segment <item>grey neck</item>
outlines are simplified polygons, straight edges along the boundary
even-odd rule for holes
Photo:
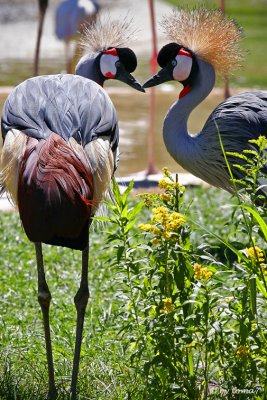
[[[167,149],[171,156],[186,169],[188,161],[190,164],[190,152],[194,151],[194,147],[193,143],[196,137],[192,137],[188,131],[187,124],[189,116],[194,108],[206,98],[213,88],[215,83],[215,72],[212,66],[201,60],[198,60],[199,69],[198,74],[195,78],[195,82],[191,89],[191,91],[172,105],[167,114],[164,122],[163,131],[164,141]]]
[[[103,86],[104,82],[104,78],[100,71],[99,62],[100,53],[90,53],[83,56],[78,63],[75,70],[75,74],[90,79],[94,81],[100,85]]]

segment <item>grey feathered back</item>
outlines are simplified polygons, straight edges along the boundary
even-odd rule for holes
[[[84,145],[100,136],[106,136],[110,135],[111,146],[115,148],[118,143],[118,136],[117,115],[113,105],[109,97],[103,89],[97,84],[90,80],[79,76],[67,75],[52,75],[32,78],[25,81],[14,89],[4,105],[1,124],[3,137],[5,138],[6,133],[13,128],[17,129],[29,136],[39,139],[48,137],[53,131],[66,140],[72,137],[80,144]]]
[[[261,135],[267,135],[267,115],[266,111],[267,107],[267,92],[261,91],[250,92],[244,92],[231,97],[218,105],[209,117],[202,130],[207,143],[218,129],[224,141],[227,151],[240,151],[240,147],[247,145],[248,140],[256,138]]]

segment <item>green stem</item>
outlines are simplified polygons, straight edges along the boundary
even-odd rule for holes
[[[223,145],[221,136],[217,125],[220,144],[221,148],[227,167],[231,181],[232,181],[234,192],[240,206],[242,204],[234,178],[231,168],[229,161],[228,163],[227,155],[226,153]],[[252,229],[251,218],[249,223],[246,215],[242,207],[241,206],[241,211],[243,216],[244,222],[244,224],[248,233],[249,238],[249,242],[252,244],[253,243],[252,234]]]
[[[134,318],[138,328],[139,328],[139,322],[138,311],[137,309],[133,291],[131,280],[131,274],[129,264],[127,258],[126,248],[128,247],[129,241],[127,234],[124,230],[124,226],[122,226],[123,241],[124,251],[124,260],[127,267],[126,272],[127,270],[127,278],[130,292],[130,296],[134,311]]]
[[[175,190],[175,203],[176,211],[179,212],[179,189],[178,185],[175,186],[177,186]],[[176,184],[178,184],[178,174],[175,175],[176,180]]]
[[[264,390],[264,394],[263,399],[267,399],[267,359],[266,357],[265,372],[265,379]]]
[[[251,277],[249,281],[250,293],[250,305],[251,311],[253,315],[254,319],[257,314],[257,292],[256,283],[256,279],[255,277]]]
[[[168,265],[168,248],[166,243],[165,245],[165,278],[166,282],[165,287],[166,297],[171,297],[170,279]]]
[[[208,339],[208,335],[209,315],[209,295],[206,285],[205,288],[205,298],[206,302],[205,309],[206,307],[205,314],[205,340],[205,348],[204,367],[204,380],[205,384],[204,389],[204,399],[207,399],[208,397],[208,378],[209,374],[208,365],[208,342],[207,344]]]
[[[193,354],[192,347],[187,347],[187,360],[188,366],[189,374],[192,378],[194,375],[194,371]]]

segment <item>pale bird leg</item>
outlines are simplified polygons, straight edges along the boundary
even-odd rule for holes
[[[71,399],[74,400],[76,399],[77,385],[77,381],[79,368],[83,329],[85,312],[88,301],[89,296],[88,277],[88,270],[89,248],[89,234],[88,237],[88,244],[86,248],[82,252],[82,272],[81,277],[80,286],[77,293],[74,298],[74,300],[77,312],[76,338],[75,346],[75,350],[73,362],[72,378],[71,387]]]
[[[70,51],[70,45],[69,40],[66,40],[65,43],[65,58],[66,72],[69,73],[70,73],[70,58],[71,60]]]
[[[55,384],[54,374],[53,357],[52,351],[50,330],[49,317],[49,310],[51,299],[51,294],[48,287],[45,277],[42,250],[42,243],[35,243],[36,256],[38,273],[38,300],[42,310],[44,327],[46,348],[47,360],[48,365],[49,385],[49,389],[48,400],[55,400],[57,397],[57,390]]]

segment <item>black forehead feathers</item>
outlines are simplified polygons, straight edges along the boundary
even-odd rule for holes
[[[163,68],[164,67],[173,59],[175,58],[181,48],[183,48],[190,53],[194,57],[193,53],[187,48],[174,42],[172,42],[162,47],[158,54],[157,60],[159,65]]]
[[[178,53],[182,46],[177,44],[177,43],[172,42],[174,43],[170,43],[162,47],[158,54],[157,60],[160,67],[165,67],[170,61],[171,60],[176,57],[177,53]]]
[[[122,63],[128,72],[132,72],[136,69],[137,65],[137,59],[135,53],[129,48],[116,48],[119,58]]]

